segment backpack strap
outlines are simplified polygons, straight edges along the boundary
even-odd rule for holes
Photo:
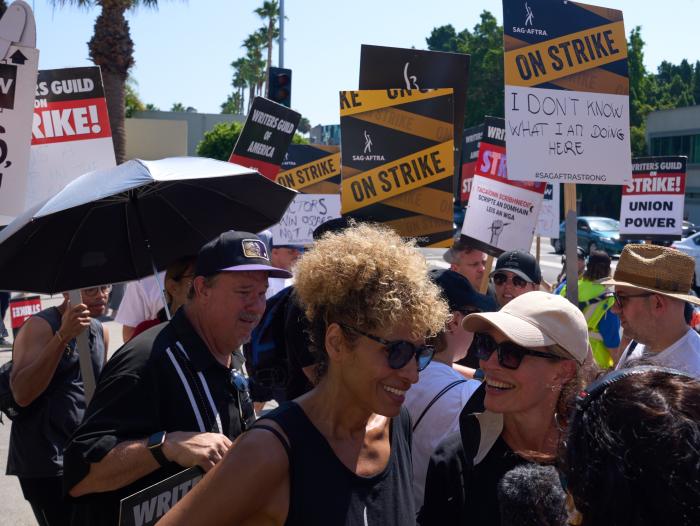
[[[413,426],[412,430],[414,433],[416,429],[429,409],[445,394],[451,389],[457,385],[461,384],[466,382],[466,379],[460,379],[455,381],[454,381],[446,386],[439,392],[435,396],[427,405],[417,419],[415,424]]]

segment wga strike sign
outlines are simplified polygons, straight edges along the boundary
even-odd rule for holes
[[[545,189],[547,183],[515,181],[510,180],[508,165],[510,160],[506,155],[504,120],[500,118],[486,117],[483,136],[480,143],[478,156],[465,218],[462,229],[462,237],[476,248],[494,256],[500,255],[503,251],[519,249],[529,251]]]
[[[114,167],[116,164],[105,96],[99,67],[83,67],[39,71],[35,95],[32,128],[32,144],[28,174],[26,208],[53,195],[74,179],[87,172]]]
[[[293,110],[262,97],[255,97],[243,129],[229,159],[230,162],[254,169],[269,179],[275,180],[282,162],[298,125],[301,115]]]
[[[512,166],[518,166],[510,175],[512,179],[537,181],[591,184],[622,184],[631,178],[629,126],[629,89],[626,40],[622,12],[581,3],[544,0],[504,0],[505,92],[506,140]]]
[[[630,239],[681,239],[685,193],[686,164],[687,157],[646,157],[632,159],[633,178],[623,189],[620,219],[620,237]]]
[[[361,220],[381,222],[392,228],[401,236],[415,238],[418,244],[425,247],[448,247],[452,239],[453,193],[453,152],[452,88],[430,90],[387,89],[379,90],[344,91],[340,95],[342,168],[342,213]]]

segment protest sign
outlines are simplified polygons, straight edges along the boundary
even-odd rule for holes
[[[38,50],[32,47],[17,45],[10,45],[5,57],[0,57],[0,111],[0,222],[5,225],[24,211],[32,125],[32,115],[38,67]]]
[[[460,206],[465,207],[468,202],[472,183],[478,157],[480,141],[483,135],[484,124],[477,126],[468,128],[464,130],[461,154],[460,179],[460,190],[459,195],[456,199]]]
[[[620,239],[633,239],[664,240],[681,239],[682,235],[687,156],[673,156],[671,157],[641,157],[632,159],[633,179],[623,188],[620,217]]]
[[[275,181],[279,184],[303,193],[320,194],[338,194],[340,190],[340,150],[338,146],[313,144],[314,145],[305,145],[291,144],[281,165],[281,170],[276,176]]]
[[[164,480],[121,500],[118,526],[149,526],[153,525],[198,483],[204,474],[200,467],[190,467]]]
[[[242,131],[233,149],[229,161],[256,170],[273,181],[278,174],[280,165],[292,140],[300,119],[301,115],[293,110],[262,97],[255,97]]]
[[[36,295],[30,296],[23,296],[11,299],[9,304],[11,319],[11,327],[15,330],[19,330],[25,321],[35,314],[41,311],[41,301],[40,296]]]
[[[36,92],[32,130],[32,144],[28,174],[25,209],[57,193],[67,184],[82,174],[95,170],[115,167],[116,163],[105,96],[99,67],[82,67],[39,71]]]
[[[401,89],[346,91],[340,93],[342,168],[342,213],[364,221],[380,222],[394,229],[401,236],[414,238],[421,247],[449,247],[452,239],[454,150],[453,145],[452,88],[433,90],[409,90]]]
[[[460,157],[458,148],[461,143],[466,102],[470,56],[466,54],[368,45],[362,44],[361,49],[359,84],[359,90],[387,89],[392,88],[420,89],[453,88],[453,132],[455,152],[453,165],[457,176]],[[458,201],[459,193],[459,180],[456,176],[453,180],[455,197]]]
[[[547,183],[542,202],[536,228],[536,235],[544,237],[555,238],[559,238],[560,216],[560,183]]]
[[[509,179],[506,154],[504,120],[499,118],[486,117],[483,136],[480,142],[479,154],[466,214],[462,229],[462,236],[472,246],[493,256],[498,256],[504,251],[520,249],[529,252],[546,184],[542,182],[513,181]]]
[[[280,222],[270,228],[275,245],[313,245],[313,231],[322,224],[332,219],[341,217],[340,195],[320,194],[298,194],[290,204]]]
[[[622,184],[631,178],[629,123],[629,84],[627,64],[627,49],[622,12],[575,2],[552,2],[548,0],[504,0],[504,55],[506,139],[511,166],[518,167],[509,174],[510,179],[589,184]]]

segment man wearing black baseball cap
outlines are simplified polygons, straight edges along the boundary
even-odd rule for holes
[[[435,353],[431,362],[420,374],[419,381],[406,393],[405,406],[408,410],[414,426],[412,448],[414,479],[414,498],[417,510],[422,506],[428,462],[433,451],[446,435],[458,429],[460,411],[480,384],[476,381],[467,381],[463,375],[455,369],[454,362],[465,357],[473,339],[473,333],[464,330],[461,325],[462,320],[470,313],[497,311],[498,307],[494,300],[477,292],[466,277],[452,270],[436,269],[430,272],[430,278],[440,289],[450,308],[452,318],[443,331],[436,336],[433,342]]]
[[[130,341],[115,353],[103,371],[82,423],[75,432],[64,453],[64,486],[76,498],[73,524],[113,524],[117,522],[121,499],[175,474],[184,468],[197,465],[207,471],[221,460],[235,438],[242,433],[255,418],[245,378],[231,366],[233,353],[247,340],[264,313],[268,277],[291,277],[288,271],[271,266],[267,247],[254,233],[227,231],[203,246],[197,258],[192,286],[186,304],[178,310],[170,322],[153,327]]]
[[[538,290],[542,279],[541,271],[536,259],[530,253],[519,250],[515,250],[502,253],[497,260],[495,268],[490,275],[493,281],[498,304],[502,307],[516,297],[531,291]]]

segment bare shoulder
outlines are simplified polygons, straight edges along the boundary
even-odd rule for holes
[[[33,316],[24,323],[15,340],[13,348],[13,359],[15,363],[22,360],[22,356],[33,350],[37,353],[53,336],[53,331],[49,323],[43,318],[37,316]]]

